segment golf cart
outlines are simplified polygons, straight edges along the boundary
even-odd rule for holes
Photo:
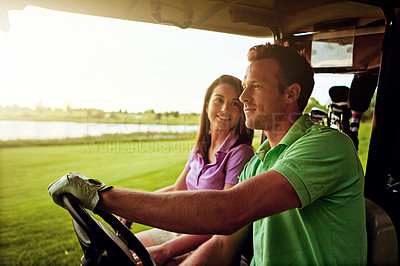
[[[361,114],[369,104],[373,93],[377,92],[366,173],[365,192],[367,211],[368,247],[368,263],[394,265],[399,263],[400,217],[400,169],[397,164],[400,160],[400,131],[399,120],[400,110],[397,106],[399,97],[400,71],[400,2],[396,0],[322,0],[318,1],[304,0],[222,0],[118,0],[114,1],[68,0],[6,0],[7,9],[20,9],[30,5],[63,11],[129,20],[170,25],[182,28],[192,28],[241,35],[263,37],[272,37],[277,41],[281,41],[303,50],[315,69],[315,73],[354,73],[354,79],[348,91],[339,89],[332,90],[332,111],[331,121],[342,123],[338,128],[351,136],[356,145],[357,140],[356,129],[352,130],[347,117],[343,115],[334,115],[334,107],[343,113],[354,110]],[[83,228],[80,222],[86,214],[80,214],[73,219]],[[119,228],[115,231],[125,231]]]

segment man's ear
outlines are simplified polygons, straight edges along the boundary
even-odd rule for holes
[[[286,103],[291,104],[298,101],[296,100],[300,97],[301,87],[298,83],[293,83],[286,88],[285,93],[286,99]]]

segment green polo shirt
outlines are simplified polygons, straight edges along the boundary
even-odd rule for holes
[[[301,208],[289,210],[254,222],[253,227],[253,235],[254,255],[251,265],[365,265],[367,246],[366,242],[365,211],[363,191],[364,187],[364,177],[362,167],[352,141],[346,135],[328,127],[313,124],[308,115],[304,115],[297,120],[277,146],[271,149],[268,139],[263,143],[257,151],[255,155],[245,167],[240,178],[241,182],[256,175],[269,170],[274,170],[282,174],[291,184],[301,200]]]

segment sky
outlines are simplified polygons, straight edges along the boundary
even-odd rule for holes
[[[272,40],[190,29],[183,30],[176,27],[98,17],[61,12],[32,7],[27,7],[23,10],[8,11],[10,31],[0,31],[0,105],[18,105],[33,108],[40,102],[46,107],[63,108],[68,104],[75,108],[94,108],[110,111],[126,110],[130,112],[141,112],[152,109],[157,112],[178,111],[182,113],[201,112],[204,92],[215,79],[224,74],[229,74],[242,79],[248,64],[246,56],[249,48]],[[351,85],[351,75],[320,75],[315,76],[316,84],[313,95],[322,105],[329,101],[328,89],[334,85]]]

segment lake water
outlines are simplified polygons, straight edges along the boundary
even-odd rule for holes
[[[53,122],[31,121],[0,121],[0,140],[32,139],[60,139],[69,137],[71,138],[89,136],[99,136],[103,134],[125,134],[137,132],[190,132],[198,130],[198,125],[163,125],[141,124],[108,124],[86,123],[64,122]]]

